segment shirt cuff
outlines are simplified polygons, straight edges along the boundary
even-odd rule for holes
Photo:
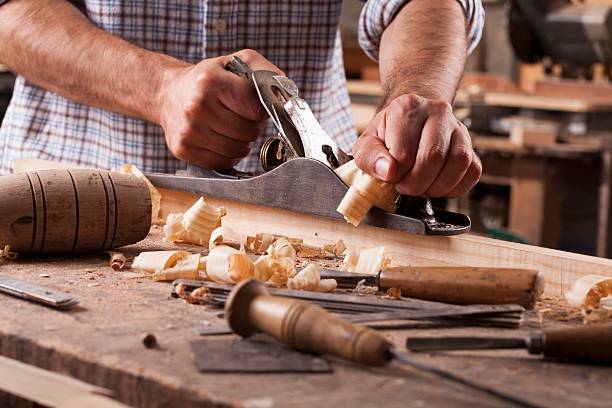
[[[409,2],[409,0],[368,0],[361,13],[359,21],[359,42],[362,48],[369,57],[376,61],[378,57],[381,38],[384,31],[391,23],[401,8]],[[481,0],[457,0],[463,7],[468,27],[468,53],[472,52],[478,44],[481,38],[484,25],[485,12]]]

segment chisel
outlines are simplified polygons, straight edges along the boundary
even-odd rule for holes
[[[553,329],[549,329],[538,332],[533,332],[523,338],[468,337],[462,337],[408,338],[406,342],[407,348],[414,352],[462,350],[507,349],[524,348],[531,354],[541,354],[546,357],[562,359],[585,361],[599,363],[612,363],[612,324]]]
[[[237,334],[243,337],[249,337],[258,332],[264,332],[293,348],[307,352],[331,354],[358,363],[371,366],[384,366],[393,361],[434,374],[452,381],[523,407],[534,407],[531,403],[506,394],[468,379],[426,364],[399,353],[383,335],[369,328],[355,325],[344,319],[332,315],[320,307],[307,302],[285,297],[271,295],[264,283],[254,280],[247,280],[236,285],[226,301],[225,314],[229,327]]]
[[[366,283],[377,286],[381,290],[386,290],[392,288],[400,289],[403,296],[420,299],[457,304],[517,304],[529,309],[533,307],[543,288],[543,282],[537,271],[528,269],[508,268],[466,267],[440,266],[430,267],[401,266],[384,269],[376,275],[368,275],[344,272],[328,269],[321,270],[321,277],[325,279],[331,278],[336,279],[341,287],[355,287],[359,281],[365,279]]]

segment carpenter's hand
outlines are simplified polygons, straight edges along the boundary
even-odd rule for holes
[[[232,56],[224,56],[204,60],[198,64],[169,69],[167,75],[170,79],[166,81],[162,94],[160,123],[165,132],[166,143],[173,154],[181,160],[210,169],[222,169],[231,167],[248,154],[254,141],[263,133],[268,116],[261,105],[251,82],[223,69]],[[254,70],[263,69],[282,72],[260,54],[252,50],[243,50],[233,54],[239,57]]]
[[[453,114],[451,106],[447,102],[426,99],[413,94],[406,94],[396,98],[373,119],[355,145],[353,151],[357,166],[366,172],[382,180],[395,184],[398,193],[416,196],[442,197],[457,197],[469,191],[478,181],[482,172],[481,162],[473,150],[468,130]]]

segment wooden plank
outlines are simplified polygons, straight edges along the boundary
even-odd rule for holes
[[[89,384],[79,380],[31,366],[9,358],[0,356],[0,390],[34,403],[50,407],[67,407],[86,406],[94,408],[119,408],[127,406],[109,398],[112,394],[109,390]]]
[[[358,249],[380,245],[387,248],[398,264],[407,264],[416,266],[435,265],[452,265],[529,268],[539,270],[543,275],[546,282],[545,293],[552,295],[562,295],[576,279],[587,274],[600,274],[612,277],[612,260],[508,242],[467,234],[451,237],[423,236],[363,225],[356,228],[346,223],[326,218],[208,197],[210,203],[228,208],[228,215],[224,219],[224,225],[228,225],[241,234],[253,234],[259,232],[265,232],[299,237],[310,243],[317,244],[332,243],[339,239],[344,239],[348,246]],[[171,212],[185,211],[199,196],[162,189],[162,217]]]
[[[576,98],[539,96],[519,93],[488,92],[483,94],[483,100],[485,104],[492,106],[508,107],[530,109],[544,110],[581,113],[592,112],[608,112],[612,111],[612,101],[605,101],[582,98],[580,99]]]

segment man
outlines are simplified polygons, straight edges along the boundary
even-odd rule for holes
[[[467,129],[455,118],[450,107],[468,52],[478,43],[484,16],[480,0],[372,0],[366,1],[360,20],[360,43],[371,56],[379,58],[386,103],[355,144],[345,83],[338,26],[341,0],[242,1],[238,0],[185,1],[171,0],[0,0],[0,60],[19,75],[12,101],[0,130],[0,173],[9,173],[14,159],[32,157],[110,169],[129,161],[147,171],[173,172],[184,167],[186,162],[209,168],[225,168],[238,164],[241,170],[254,170],[258,167],[257,152],[262,141],[275,133],[250,84],[222,68],[232,55],[237,55],[254,69],[267,69],[282,72],[294,80],[322,125],[346,152],[352,150],[359,168],[395,185],[400,194],[455,197],[466,192],[478,181],[481,173],[480,160],[474,154]]]

